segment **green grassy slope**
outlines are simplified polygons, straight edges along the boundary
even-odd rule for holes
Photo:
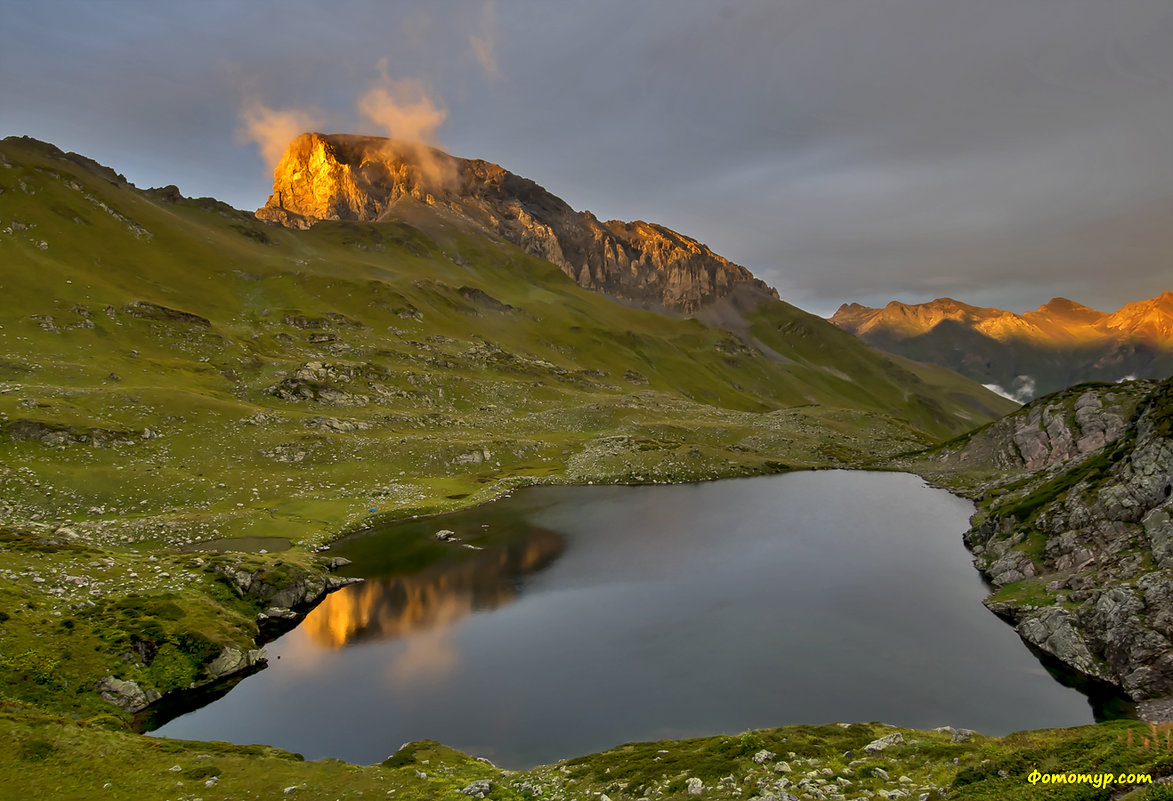
[[[128,188],[67,160],[48,146],[12,139],[4,142],[0,202],[0,413],[9,426],[4,454],[23,467],[6,475],[8,519],[88,520],[145,534],[142,527],[177,521],[189,538],[258,532],[301,538],[358,523],[370,506],[400,513],[445,506],[446,495],[469,493],[506,478],[613,476],[633,480],[706,478],[782,462],[800,467],[848,462],[869,451],[941,438],[977,424],[1001,409],[997,398],[951,374],[904,369],[810,315],[779,302],[757,312],[765,340],[789,362],[771,361],[727,332],[690,321],[629,309],[577,287],[555,268],[506,244],[453,231],[442,243],[406,225],[325,223],[306,233],[273,228],[212,201],[169,202]],[[57,441],[81,443],[45,447],[46,427],[69,427]],[[16,422],[40,424],[31,437]]]

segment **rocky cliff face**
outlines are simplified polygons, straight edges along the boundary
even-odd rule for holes
[[[977,307],[944,297],[925,304],[905,304],[893,301],[881,309],[845,303],[830,321],[876,347],[914,359],[941,364],[986,384],[993,384],[1022,402],[1082,381],[1133,378],[1163,378],[1173,372],[1173,293],[1167,291],[1158,297],[1129,304],[1110,315],[1063,298],[1055,298],[1037,310],[1020,314],[993,308]]]
[[[778,294],[744,268],[718,256],[701,243],[661,226],[644,222],[601,221],[588,212],[579,212],[535,183],[486,161],[461,159],[421,145],[373,137],[308,133],[293,140],[275,171],[273,193],[256,217],[291,227],[307,228],[320,220],[374,221],[391,218],[421,204],[479,227],[556,264],[580,285],[629,303],[688,314],[742,286],[767,299]]]
[[[1136,700],[1173,694],[1173,379],[1116,386],[1087,386],[1044,398],[940,452],[937,458],[952,469],[983,465],[1011,471],[1008,476],[979,487],[981,509],[965,537],[980,570],[997,589],[986,605],[1014,624],[1022,639],[1087,676],[1117,685]]]

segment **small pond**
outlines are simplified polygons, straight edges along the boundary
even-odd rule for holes
[[[632,741],[729,733],[785,724],[876,720],[915,727],[958,726],[996,735],[1020,729],[1092,723],[1088,698],[1056,680],[1009,628],[981,605],[986,590],[960,540],[973,505],[906,474],[822,471],[688,485],[533,488],[458,514],[397,524],[349,538],[333,550],[355,561],[345,572],[369,579],[333,594],[298,627],[269,645],[270,666],[206,707],[173,720],[155,734],[275,745],[315,758],[330,756],[366,764],[384,759],[406,741],[431,738],[510,768],[523,768]],[[455,541],[439,544],[432,535],[441,528],[454,531]]]

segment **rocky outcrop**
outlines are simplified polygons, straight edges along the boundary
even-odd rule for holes
[[[233,566],[221,562],[213,568],[240,597],[261,602],[265,607],[292,610],[309,608],[316,604],[330,592],[350,584],[361,582],[362,578],[340,577],[292,567],[286,570],[265,567],[253,569]]]
[[[1078,385],[1042,398],[938,449],[934,461],[950,470],[988,468],[1000,475],[1008,473],[1016,476],[1049,467],[1098,450],[1116,441],[1125,430],[1136,405],[1159,385],[1157,381],[1135,381],[1118,384]]]
[[[160,693],[152,688],[143,689],[134,681],[119,679],[113,676],[107,676],[97,683],[95,688],[103,699],[133,714],[141,711],[161,697]]]
[[[941,452],[938,457],[957,466],[984,462],[1013,470],[1008,476],[979,488],[983,508],[964,537],[980,570],[998,589],[986,605],[1012,623],[1025,641],[1088,677],[1115,684],[1135,700],[1173,694],[1173,378],[1162,382],[1137,382],[1131,386],[1086,387],[1042,399]],[[1144,391],[1140,400],[1128,401],[1138,390]],[[1123,420],[1130,404],[1136,408]]]
[[[306,228],[321,220],[373,221],[395,217],[398,209],[422,204],[506,239],[531,254],[553,262],[580,285],[630,303],[688,313],[729,294],[736,285],[750,288],[763,299],[777,298],[776,291],[700,243],[663,226],[645,222],[601,221],[588,212],[578,212],[537,184],[486,161],[461,159],[422,145],[372,137],[307,133],[292,141],[274,173],[274,192],[256,217],[290,227]]]
[[[251,649],[243,650],[231,647],[225,647],[221,653],[210,663],[206,667],[207,674],[214,680],[230,676],[256,668],[266,663],[266,653],[264,649]]]
[[[4,430],[12,440],[39,442],[45,445],[59,447],[75,445],[87,445],[94,448],[101,448],[131,445],[142,439],[152,439],[158,436],[157,432],[148,428],[141,432],[117,431],[95,427],[82,428],[54,422],[25,419],[19,419],[6,423],[0,424],[0,430]]]
[[[207,319],[198,315],[143,301],[134,301],[124,306],[124,311],[129,315],[143,319],[184,324],[205,328],[211,328],[211,322]]]

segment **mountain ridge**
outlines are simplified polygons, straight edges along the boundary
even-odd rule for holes
[[[322,220],[376,221],[396,218],[401,204],[418,204],[442,211],[522,247],[527,252],[552,262],[580,285],[628,303],[688,315],[744,285],[765,300],[778,298],[777,292],[740,265],[723,258],[698,241],[662,225],[641,221],[600,220],[588,211],[579,212],[536,183],[489,161],[459,158],[421,144],[360,135],[304,133],[293,140],[274,171],[274,192],[255,216],[290,227],[307,228]]]
[[[1059,296],[1035,309],[1021,314],[995,308],[974,306],[947,297],[920,304],[905,304],[894,300],[882,308],[844,303],[829,321],[883,350],[948,367],[1022,401],[1084,381],[1166,377],[1173,372],[1173,292],[1166,291],[1157,297],[1129,303],[1109,314]]]

